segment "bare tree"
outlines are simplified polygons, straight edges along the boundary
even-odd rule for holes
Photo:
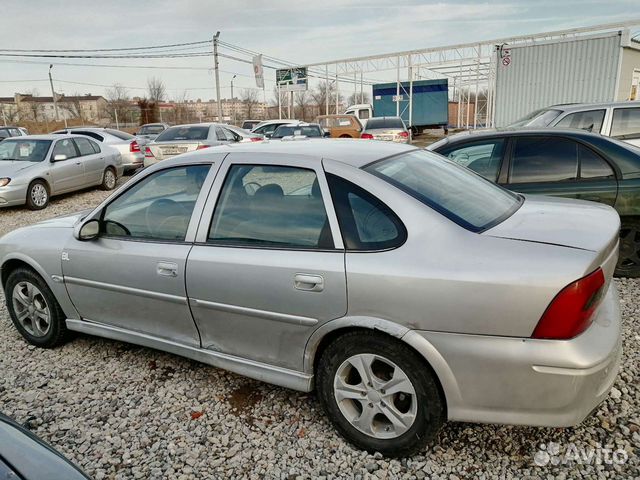
[[[363,91],[361,96],[360,91],[352,93],[348,98],[347,101],[348,106],[349,105],[362,104],[366,104],[371,102],[370,98],[371,98],[369,93]]]
[[[25,109],[28,115],[33,121],[37,122],[41,120],[41,115],[44,109],[44,105],[41,103],[35,100],[39,95],[39,91],[36,89],[32,89],[25,94],[27,98],[22,100],[21,103],[25,105],[24,111]],[[27,97],[33,97],[30,99]]]
[[[125,122],[127,118],[131,116],[131,112],[132,110],[128,92],[126,88],[120,84],[116,83],[112,87],[107,89],[106,94],[106,98],[107,102],[105,108],[104,114],[113,121]]]
[[[253,119],[253,113],[256,107],[259,103],[259,94],[258,90],[252,89],[244,89],[241,93],[241,100],[245,107],[247,119]]]
[[[308,90],[304,90],[295,92],[294,97],[294,106],[297,111],[295,115],[299,119],[304,121],[307,120],[307,116],[308,116],[312,107],[310,104],[311,95],[310,95]]]
[[[66,112],[69,114],[69,118],[73,119],[78,120],[80,124],[84,124],[85,120],[83,113],[81,102],[81,98],[80,94],[76,92],[73,96],[68,97],[63,95],[59,97],[58,102],[58,106],[62,113]]]
[[[329,114],[334,113],[338,113],[335,108],[336,100],[336,95],[338,98],[338,103],[342,103],[342,95],[336,91],[335,81],[329,81],[327,90],[327,82],[321,80],[314,91],[313,89],[310,94],[313,101],[319,112],[325,113],[326,105],[327,94],[329,97]]]
[[[147,86],[148,96],[151,101],[157,104],[165,100],[166,96],[166,89],[163,81],[159,78],[155,77],[152,77],[147,80]]]

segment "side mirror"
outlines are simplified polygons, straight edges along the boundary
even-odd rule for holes
[[[96,219],[92,219],[80,225],[78,229],[74,233],[75,238],[80,241],[90,241],[95,239],[99,236],[100,232],[100,221]]]
[[[331,132],[329,131],[325,131],[327,132],[324,132],[323,136],[326,138],[330,138],[331,136]]]
[[[54,156],[53,160],[54,162],[63,161],[67,159],[67,156],[63,154],[58,154]]]

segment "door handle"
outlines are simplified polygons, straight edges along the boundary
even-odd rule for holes
[[[166,262],[157,262],[157,274],[161,276],[173,277],[177,277],[178,273],[178,267],[176,263]]]
[[[294,275],[294,288],[303,291],[320,292],[324,290],[324,281],[323,277],[319,275],[299,273]]]

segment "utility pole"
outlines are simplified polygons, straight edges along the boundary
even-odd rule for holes
[[[50,64],[49,71],[48,75],[49,75],[50,84],[51,88],[53,101],[54,105],[55,119],[57,123],[59,120],[57,104],[57,100],[53,84],[51,70],[53,68],[53,64]],[[66,116],[65,119],[66,121]]]
[[[220,93],[219,73],[218,54],[218,43],[220,32],[218,31],[213,38],[214,60],[214,66],[216,89],[217,102],[218,118],[218,122],[222,122],[222,109]]]
[[[232,79],[231,80],[231,88],[232,114],[232,123],[235,124],[235,103],[233,91],[233,81],[236,77],[238,75],[233,75]]]

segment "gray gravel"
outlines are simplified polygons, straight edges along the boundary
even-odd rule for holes
[[[27,345],[12,326],[2,297],[0,309],[0,410],[24,423],[97,479],[164,478],[434,478],[450,480],[466,478],[640,478],[640,280],[618,280],[624,319],[624,366],[611,395],[594,415],[577,428],[555,429],[449,423],[440,433],[437,442],[422,454],[404,460],[387,460],[352,448],[336,434],[325,418],[314,396],[267,385],[172,355],[112,341],[80,336],[57,350],[42,350]],[[0,234],[45,218],[91,207],[106,196],[106,192],[92,190],[56,199],[45,211],[33,212],[23,209],[0,210]],[[625,451],[628,460],[622,464],[581,464],[574,461],[564,465],[536,466],[534,456],[543,443],[550,454],[559,446],[561,453],[572,445],[579,450],[602,447]]]

